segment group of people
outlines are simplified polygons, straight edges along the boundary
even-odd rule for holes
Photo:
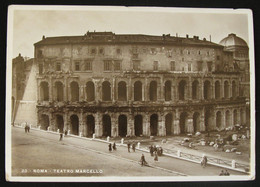
[[[161,156],[163,153],[163,149],[160,147],[157,148],[155,145],[151,145],[149,148],[150,152],[150,155],[153,156],[154,156],[154,161],[158,161],[158,156]]]
[[[136,145],[137,144],[133,143],[131,147],[131,144],[129,141],[127,144],[128,151],[129,153],[132,146],[133,153],[134,152],[135,152]]]
[[[109,148],[109,152],[111,152],[113,148],[113,151],[116,151],[117,147],[116,149],[116,143],[114,141],[113,146],[110,142],[108,146]]]
[[[27,123],[25,126],[25,133],[29,133],[30,129],[30,127]]]
[[[219,176],[229,176],[230,174],[227,170],[223,171],[225,170],[221,170],[221,174],[220,172]]]

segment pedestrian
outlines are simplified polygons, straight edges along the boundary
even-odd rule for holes
[[[25,125],[25,133],[27,133],[27,125]]]
[[[135,152],[135,146],[136,146],[134,142],[132,145],[133,152]]]
[[[157,148],[154,144],[153,148],[153,152],[157,152]]]
[[[128,141],[127,145],[128,149],[128,152],[130,152],[130,149],[131,145]]]
[[[201,162],[201,165],[203,168],[206,167],[207,161],[207,157],[204,155]]]
[[[61,141],[63,137],[63,135],[64,134],[60,133],[60,137],[59,141]]]
[[[113,151],[112,150],[112,144],[110,142],[108,146],[109,148],[109,152]]]
[[[154,153],[155,157],[154,155],[154,161],[158,161],[158,155],[156,150]]]
[[[144,154],[142,154],[141,159],[141,166],[144,166],[146,163],[145,159]]]
[[[153,151],[154,153],[153,148],[153,146],[152,145],[148,148],[150,148],[150,153],[152,157],[153,155]]]
[[[114,141],[113,146],[113,150],[116,151],[116,143]]]
[[[67,136],[68,131],[66,129],[64,134],[66,135],[64,136]]]
[[[227,176],[231,175],[230,174],[226,169],[224,175]]]
[[[220,176],[224,176],[225,174],[223,170],[220,171],[222,172],[218,175]]]
[[[27,129],[28,134],[30,130],[30,126],[28,124]]]

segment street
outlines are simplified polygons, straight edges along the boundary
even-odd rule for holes
[[[198,164],[165,156],[159,157],[159,161],[155,162],[148,152],[146,153],[139,151],[128,153],[127,148],[125,147],[117,146],[117,151],[111,152],[108,151],[108,144],[101,142],[83,139],[67,136],[61,141],[59,141],[59,135],[40,131],[32,130],[28,133],[25,133],[23,128],[12,127],[12,175],[15,176],[176,176],[180,175],[203,176],[218,176],[222,168],[211,166],[203,168]],[[151,167],[143,167],[138,164],[142,154],[144,154],[146,160]],[[231,175],[243,175],[243,173],[233,171],[229,171]]]

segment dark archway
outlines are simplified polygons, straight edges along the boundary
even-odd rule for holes
[[[71,100],[72,102],[79,101],[79,86],[77,82],[74,81],[70,83],[71,98]]]
[[[139,136],[143,134],[143,120],[142,115],[136,115],[134,121],[135,135],[135,136]]]
[[[43,130],[47,130],[49,126],[49,116],[45,114],[42,114],[41,117],[41,129]]]
[[[126,83],[124,81],[120,81],[118,84],[118,100],[121,101],[126,101],[127,99],[127,94]]]
[[[91,137],[95,132],[95,119],[93,115],[88,115],[87,118],[87,122],[86,120],[87,126],[87,134],[85,134],[89,137]]]
[[[142,83],[140,81],[136,81],[134,84],[134,101],[142,101]]]
[[[110,82],[106,81],[102,83],[102,100],[105,101],[111,101],[111,86]]]
[[[64,123],[63,116],[61,115],[56,115],[56,129],[59,129],[62,134],[64,127]]]
[[[215,97],[216,99],[220,99],[220,92],[221,94],[220,89],[221,91],[220,87],[220,83],[221,82],[217,81],[215,83]]]
[[[216,127],[220,128],[222,125],[222,115],[220,111],[219,110],[216,114]]]
[[[198,99],[199,97],[198,98],[199,94],[199,83],[196,79],[194,82],[193,80],[192,87],[192,99]]]
[[[43,101],[48,101],[49,99],[49,87],[48,82],[41,82],[40,87],[40,100]]]
[[[186,132],[186,128],[188,115],[186,112],[182,112],[180,116],[180,132],[181,134]]]
[[[170,101],[171,99],[171,89],[172,85],[171,80],[170,82],[169,80],[165,82],[164,91],[165,97],[165,101]]]
[[[103,126],[103,136],[111,136],[111,117],[108,115],[103,115],[103,120],[102,118]]]
[[[119,136],[121,137],[125,137],[127,134],[127,117],[124,115],[120,115],[118,118],[118,122],[119,128],[118,126],[119,130]]]
[[[200,114],[197,112],[196,111],[193,115],[193,124],[194,132],[196,132],[200,130],[199,125],[200,127]]]
[[[95,87],[93,82],[92,81],[88,81],[90,82],[87,82],[86,87],[86,91],[87,101],[90,102],[95,100]]]
[[[58,82],[55,83],[56,95],[56,100],[59,101],[63,101],[64,99],[64,95],[63,97],[64,93],[63,84],[62,83],[58,81]]]
[[[229,98],[229,88],[230,90],[229,85],[228,81],[225,81],[224,84],[224,98]]]
[[[230,112],[228,109],[225,113],[225,126],[227,127],[231,126],[231,121],[230,118],[231,120],[230,116]]]
[[[71,125],[71,134],[78,135],[79,135],[79,119],[77,115],[73,115],[70,117]]]
[[[179,99],[181,100],[185,100],[186,90],[186,88],[187,84],[185,80],[181,80],[183,81],[180,81],[178,87]]]
[[[154,114],[150,116],[150,132],[151,136],[156,136],[157,135],[158,123],[158,115],[156,114]]]
[[[170,114],[167,114],[165,117],[165,121],[166,133],[167,137],[168,135],[172,135],[172,128],[173,118],[172,114],[168,113]]]
[[[208,80],[204,82],[204,99],[206,99],[206,100],[211,98],[211,85],[209,81]]]
[[[151,101],[156,101],[157,99],[157,82],[155,81],[151,81],[150,84],[149,92],[150,100]]]

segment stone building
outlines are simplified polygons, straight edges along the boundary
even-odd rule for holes
[[[234,63],[233,50],[227,50],[224,46],[202,39],[197,36],[191,37],[181,37],[166,35],[159,36],[141,35],[120,35],[109,32],[89,32],[81,36],[45,37],[35,44],[35,63],[37,67],[37,123],[42,129],[57,130],[63,131],[68,129],[71,134],[83,136],[92,136],[94,132],[96,136],[146,136],[154,135],[159,136],[171,135],[183,133],[193,133],[199,131],[219,130],[239,124],[246,125],[246,102],[245,97],[240,90],[242,74],[240,70],[241,63]]]

